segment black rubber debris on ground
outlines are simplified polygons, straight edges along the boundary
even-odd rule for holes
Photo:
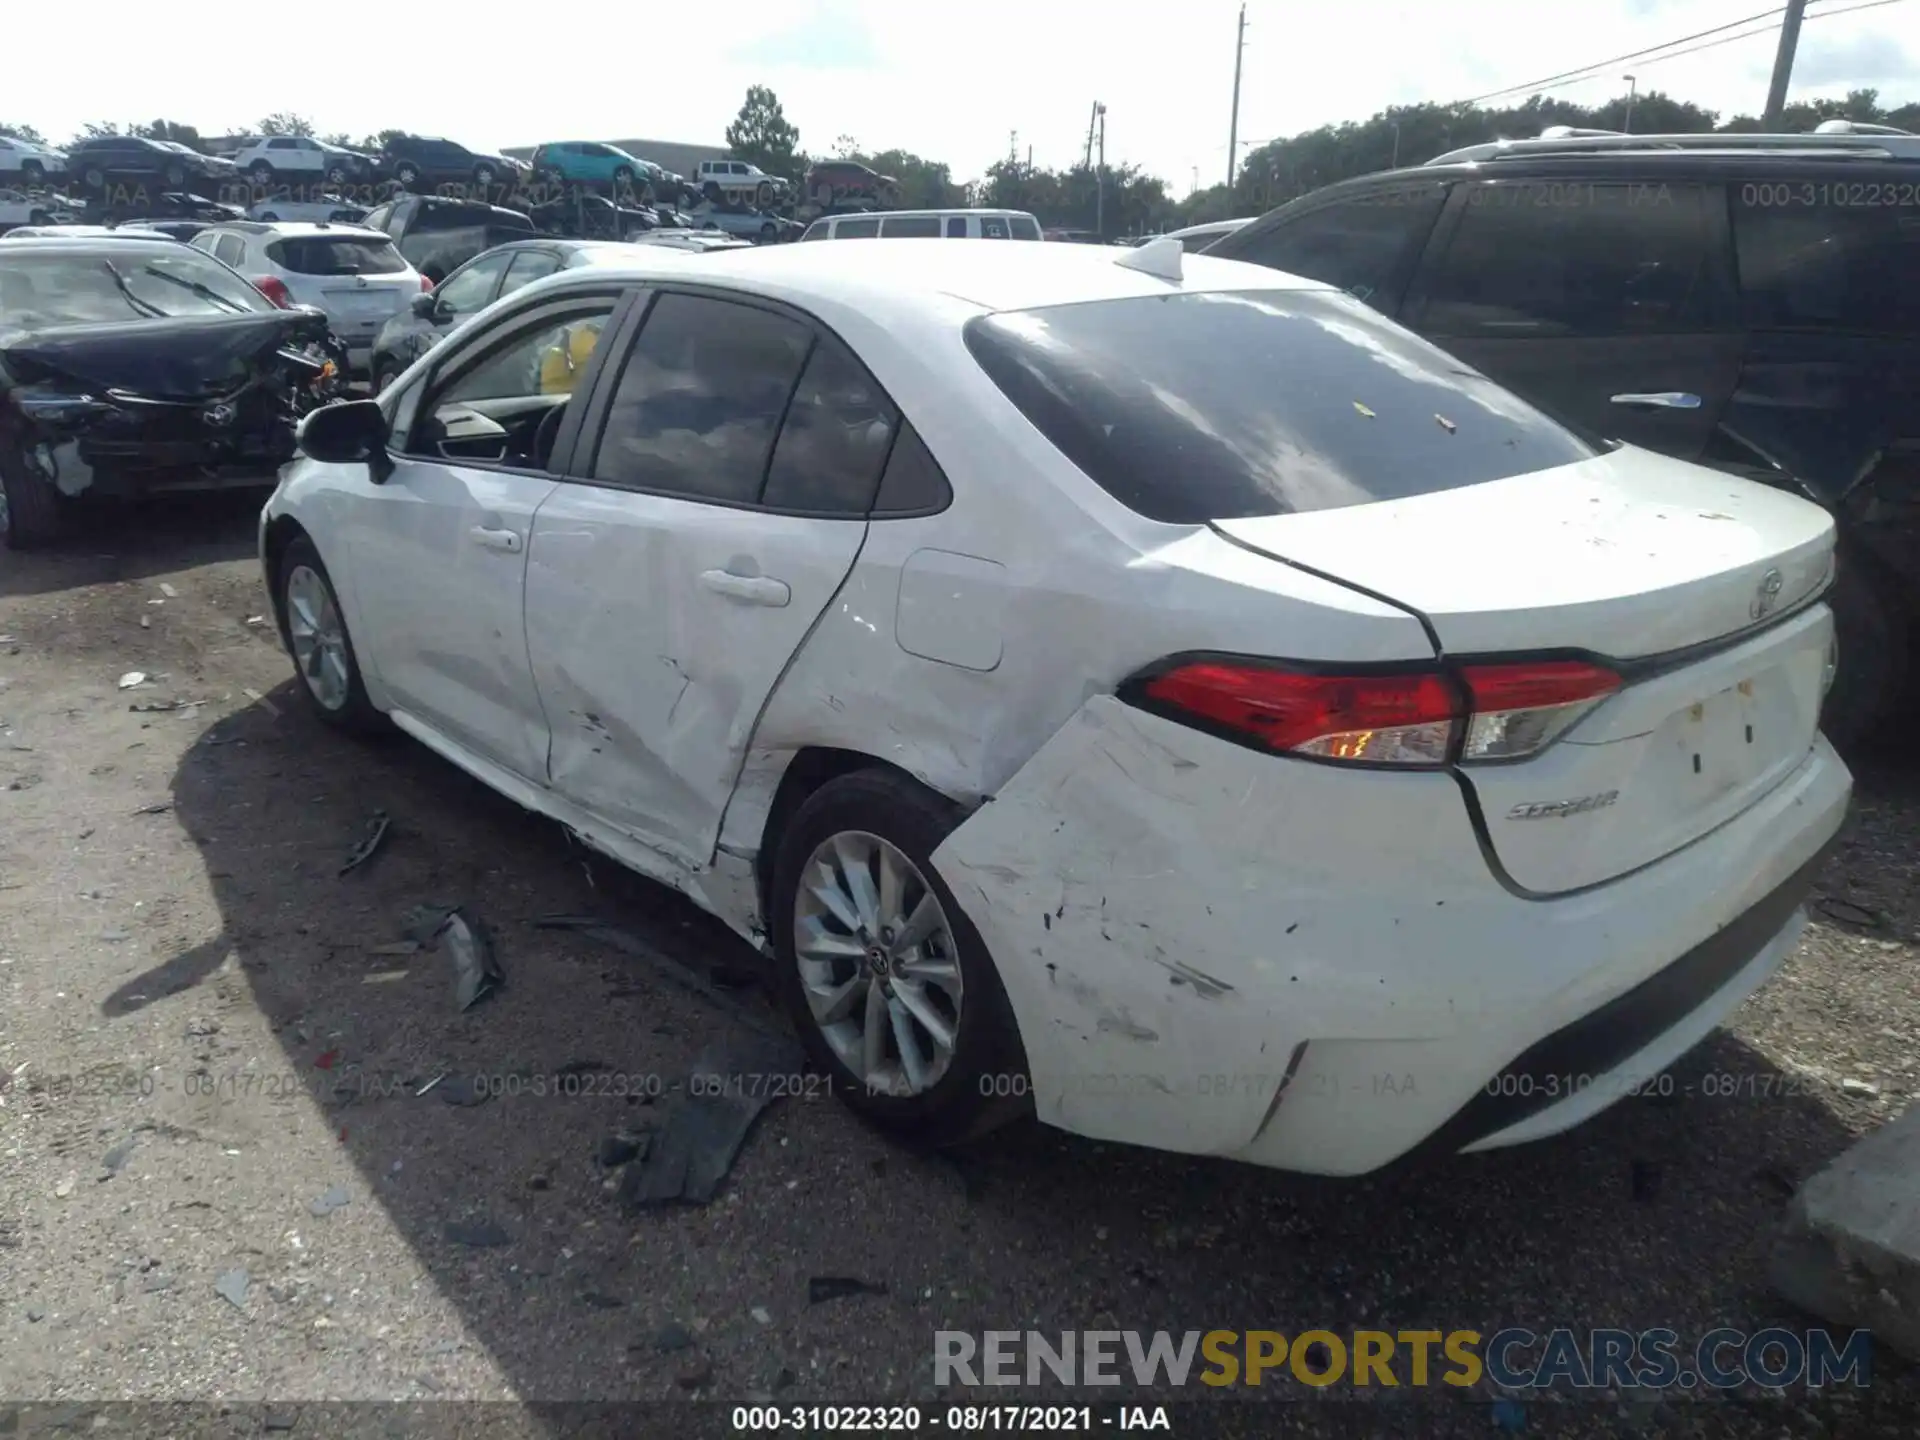
[[[884,1283],[869,1282],[855,1277],[822,1276],[810,1278],[808,1282],[808,1304],[819,1304],[837,1299],[862,1295],[887,1295],[888,1289]]]
[[[391,830],[391,822],[385,811],[377,811],[370,817],[362,838],[353,848],[338,873],[343,877],[364,866],[380,850]]]
[[[504,984],[505,979],[489,929],[479,917],[460,906],[421,905],[409,912],[403,923],[403,935],[426,949],[444,948],[453,965],[456,1009],[464,1012]]]
[[[629,931],[591,916],[569,915],[550,915],[534,920],[535,928],[574,930],[598,942],[648,963],[669,979],[704,999],[756,1032],[771,1038],[786,1039],[782,1032],[709,980],[667,955],[656,946]]]
[[[456,1244],[473,1248],[496,1248],[512,1244],[512,1237],[502,1226],[487,1220],[470,1221],[450,1221],[445,1224],[443,1233],[448,1240]]]
[[[710,1047],[695,1065],[684,1092],[668,1110],[667,1117],[644,1158],[627,1167],[622,1176],[619,1196],[630,1208],[676,1203],[705,1204],[712,1200],[730,1170],[755,1121],[776,1096],[775,1077],[799,1075],[805,1059],[799,1045],[789,1038],[755,1034],[728,1038]]]

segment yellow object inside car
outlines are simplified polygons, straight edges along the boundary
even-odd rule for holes
[[[542,353],[539,380],[539,393],[543,395],[571,394],[579,377],[584,371],[598,341],[604,320],[597,317],[567,325],[555,342]]]

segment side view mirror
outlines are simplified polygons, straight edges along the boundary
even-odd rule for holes
[[[376,483],[384,482],[391,469],[386,452],[389,431],[388,422],[378,402],[368,399],[332,403],[313,411],[302,419],[295,434],[300,453],[323,463],[338,464],[368,463]]]
[[[437,298],[434,292],[424,291],[411,299],[410,306],[412,313],[419,318],[432,319]]]

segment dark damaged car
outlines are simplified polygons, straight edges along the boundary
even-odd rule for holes
[[[167,492],[271,485],[294,449],[294,429],[304,413],[340,393],[326,317],[316,309],[278,307],[227,266],[169,239],[9,239],[0,251],[0,534],[13,550],[56,542],[73,527],[83,503]]]

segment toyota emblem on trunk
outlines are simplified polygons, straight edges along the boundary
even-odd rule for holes
[[[1783,578],[1778,568],[1769,568],[1759,581],[1754,598],[1750,606],[1750,617],[1754,620],[1759,620],[1771,613],[1778,603],[1783,586]]]
[[[203,423],[211,427],[225,427],[233,423],[237,414],[236,408],[231,404],[224,402],[218,402],[207,407],[202,415]]]

